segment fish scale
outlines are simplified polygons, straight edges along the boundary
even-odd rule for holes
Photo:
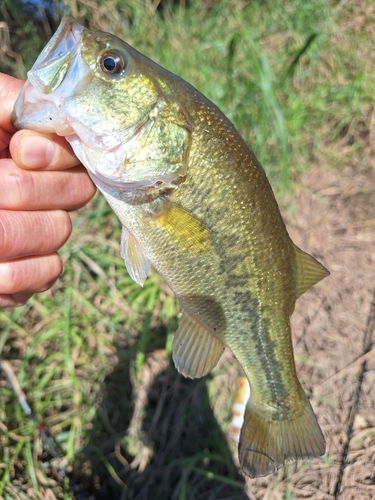
[[[177,370],[191,378],[204,376],[216,365],[226,345],[233,352],[248,378],[251,389],[239,442],[239,460],[244,472],[252,477],[266,475],[280,468],[287,459],[321,456],[325,449],[324,439],[309,402],[298,380],[295,368],[289,318],[298,296],[327,275],[328,271],[314,259],[297,248],[290,239],[265,173],[255,156],[227,118],[209,101],[189,84],[159,66],[113,35],[86,29],[67,16],[28,74],[28,79],[15,105],[13,116],[15,126],[64,135],[123,225],[121,252],[130,275],[141,286],[153,265],[164,278],[181,302],[182,314],[173,344],[173,357]]]
[[[226,282],[234,291],[231,305],[227,298],[224,303],[229,305],[227,316],[233,320],[229,323],[230,328],[226,335],[227,343],[235,354],[236,349],[232,346],[233,344],[230,339],[232,330],[237,333],[240,325],[245,325],[252,332],[260,332],[259,325],[252,325],[249,320],[250,314],[260,308],[249,289],[250,273],[254,274],[254,269],[264,269],[264,262],[262,266],[256,264],[253,258],[251,263],[243,269],[243,272],[230,272],[228,261],[232,261],[232,265],[235,270],[238,266],[233,238],[234,235],[237,244],[240,245],[238,259],[240,263],[245,264],[253,256],[259,255],[264,261],[264,254],[267,252],[257,252],[256,245],[253,237],[249,244],[246,240],[250,238],[253,231],[260,241],[262,232],[270,223],[270,207],[261,206],[261,201],[270,202],[265,196],[254,195],[259,187],[253,182],[253,178],[258,179],[257,170],[249,168],[241,170],[239,174],[248,179],[241,179],[241,178],[234,180],[232,175],[229,179],[238,186],[236,199],[237,205],[241,204],[241,208],[240,217],[236,220],[237,224],[233,224],[233,219],[229,217],[220,224],[218,221],[223,216],[222,212],[215,214],[215,206],[210,204],[213,222],[217,234],[215,238],[218,242],[218,250],[221,254],[222,268],[222,274],[227,276]],[[228,204],[222,202],[223,196],[230,195],[229,203],[233,205],[233,187],[227,183],[221,182],[216,190],[216,184],[210,192],[214,192],[216,196],[215,201],[220,210],[222,206],[226,207]],[[264,224],[262,220],[259,228],[252,227],[250,231],[244,224],[246,218],[251,225],[254,217],[249,217],[249,210],[246,210],[247,206],[253,204],[255,199],[258,207],[252,212],[260,212],[266,214],[268,225]],[[243,162],[251,167],[253,163],[250,158],[247,151],[241,152],[240,146],[244,146],[239,142],[239,147],[233,148],[231,162],[236,163]],[[197,171],[202,160],[198,159],[202,154],[202,146],[196,148],[198,149],[198,158],[194,158],[194,152],[191,152],[191,167],[190,174],[202,187],[203,180],[198,177]],[[184,190],[189,188],[189,184],[187,184],[175,193],[177,200],[183,198],[196,201],[195,191],[188,193],[184,193]],[[266,359],[267,357],[261,348],[256,348],[256,356],[250,356],[260,361],[264,368],[267,365]],[[276,360],[272,359],[273,369],[265,378],[268,380],[280,370],[275,370]],[[221,172],[222,155],[220,151],[218,154],[218,170]],[[216,121],[216,116],[213,111],[209,113],[211,124]],[[249,369],[247,360],[251,357],[238,355],[246,360],[241,364]],[[249,256],[244,256],[243,247],[252,249]],[[205,205],[199,202],[189,207],[194,214],[194,206],[200,207]],[[224,134],[233,140],[234,136],[230,137],[230,133],[225,134],[224,125],[220,124],[220,127]],[[268,299],[274,295],[271,290],[267,290],[266,296]],[[267,329],[263,329],[260,338],[267,336]],[[274,213],[277,222],[281,219],[275,209]],[[256,373],[256,367],[253,362],[251,370]],[[290,357],[290,349],[285,349],[286,355]],[[206,193],[201,189],[201,195],[205,196]],[[262,281],[264,273],[257,280]],[[280,221],[281,228],[284,229],[284,224]],[[294,301],[295,297],[290,297],[290,302]],[[265,387],[261,379],[259,385]],[[210,220],[206,213],[205,221]],[[253,339],[248,339],[254,344],[255,335]],[[213,168],[213,159],[209,167]],[[267,345],[271,345],[270,339],[268,339]],[[241,186],[246,186],[247,189],[243,190]],[[203,136],[201,141],[203,144],[205,139]],[[209,176],[216,180],[217,176]],[[271,223],[273,227],[277,227],[275,223]],[[245,290],[241,292],[241,284]],[[200,212],[195,215],[200,218]],[[271,250],[270,255],[276,255]],[[249,377],[254,381],[256,377]],[[234,315],[235,309],[239,311]],[[250,185],[254,189],[248,189]],[[227,251],[229,248],[230,251],[229,256]],[[213,277],[212,281],[214,284],[215,280]],[[254,289],[254,284],[250,288]],[[284,300],[286,299],[284,290]],[[245,345],[250,345],[247,341]],[[240,352],[245,352],[241,348]],[[263,316],[259,313],[258,317]],[[220,203],[216,202],[220,199]],[[267,283],[271,280],[266,280]],[[237,153],[238,158],[235,157]]]

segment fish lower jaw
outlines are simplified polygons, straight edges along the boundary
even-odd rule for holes
[[[20,98],[20,102],[17,101],[11,117],[12,122],[17,129],[28,129],[43,133],[54,133],[60,136],[67,137],[75,134],[74,130],[64,115],[60,113],[59,108],[55,103],[48,99],[43,99],[43,108],[32,101],[25,104]]]

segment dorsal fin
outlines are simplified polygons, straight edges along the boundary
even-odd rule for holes
[[[328,270],[314,258],[294,245],[295,256],[296,260],[296,299],[311,287],[330,274]]]

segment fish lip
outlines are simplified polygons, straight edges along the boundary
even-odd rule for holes
[[[65,16],[62,20],[57,30],[51,39],[42,51],[30,70],[27,74],[29,80],[33,87],[44,94],[48,94],[54,91],[61,83],[69,71],[69,64],[63,73],[62,78],[56,86],[51,88],[49,84],[45,80],[44,71],[50,79],[51,77],[47,69],[54,65],[60,64],[63,62],[71,62],[80,50],[80,42],[85,28],[79,24],[72,16]],[[61,75],[62,70],[58,71]]]
[[[81,85],[86,85],[91,76],[88,67],[80,62],[80,43],[85,29],[72,16],[64,16],[57,30],[40,54],[27,75],[28,79],[22,89],[15,103],[11,116],[11,120],[16,129],[31,128],[40,132],[54,132],[61,136],[66,136],[74,132],[68,121],[63,118],[60,112],[60,108],[66,98],[70,96],[73,91],[78,92]],[[72,70],[76,75],[79,84],[72,88],[66,78]],[[45,112],[39,112],[36,102],[45,101]]]
[[[74,93],[78,93],[92,78],[92,72],[89,65],[83,60],[81,52],[82,40],[86,32],[91,33],[70,16],[64,16],[56,32],[44,48],[28,73],[28,80],[22,89],[13,109],[12,122],[16,128],[28,128],[31,124],[33,129],[42,132],[53,132],[65,137],[71,144],[79,134],[77,127],[82,127],[81,132],[85,130],[85,124],[75,120],[74,116],[65,113],[65,101]],[[104,175],[98,166],[87,160],[86,154],[82,154],[79,158],[96,184],[100,185],[106,191],[121,193],[152,189],[160,190],[170,186],[175,186],[180,177],[180,173],[156,176],[154,172],[147,178],[122,178],[118,175]],[[157,101],[141,116],[137,122],[128,127],[128,134],[125,139],[122,135],[120,143],[108,141],[106,135],[98,133],[97,139],[102,142],[100,149],[114,153],[141,134],[147,123],[152,121],[150,116],[157,105]],[[72,73],[76,83],[72,86],[68,79]],[[43,100],[43,110],[39,112],[37,104]]]

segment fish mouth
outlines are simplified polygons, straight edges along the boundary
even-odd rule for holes
[[[56,32],[39,56],[31,69],[28,73],[28,77],[32,85],[38,90],[43,93],[48,94],[54,91],[59,87],[66,76],[69,68],[79,48],[79,43],[82,37],[83,27],[76,22],[73,17],[65,16]]]
[[[17,98],[12,115],[12,122],[17,129],[29,129],[44,133],[54,133],[65,138],[71,145],[77,157],[87,169],[94,182],[103,190],[112,193],[117,193],[148,189],[161,190],[175,185],[186,168],[184,155],[177,159],[173,153],[169,158],[164,149],[168,150],[168,141],[154,153],[154,147],[149,138],[156,133],[151,131],[155,125],[161,129],[158,113],[164,109],[164,102],[155,98],[155,102],[150,104],[150,108],[139,114],[134,122],[122,127],[103,127],[102,121],[92,123],[85,121],[84,116],[77,112],[75,104],[95,77],[96,60],[85,57],[88,50],[94,50],[93,42],[100,42],[101,32],[91,32],[76,22],[74,18],[66,16],[51,39],[41,53],[28,73],[28,79]],[[173,137],[180,137],[179,126],[174,124],[175,129]],[[165,169],[166,162],[172,165],[172,169]],[[182,143],[186,140],[182,137],[178,140]]]
[[[59,112],[63,102],[66,98],[77,92],[91,81],[92,77],[88,67],[80,56],[82,35],[85,28],[79,24],[71,16],[65,16],[56,32],[41,53],[28,73],[28,79],[16,101],[11,118],[14,125],[17,129],[28,128],[41,132],[49,132],[64,136],[75,133],[65,115]],[[74,74],[74,79],[67,78]]]

